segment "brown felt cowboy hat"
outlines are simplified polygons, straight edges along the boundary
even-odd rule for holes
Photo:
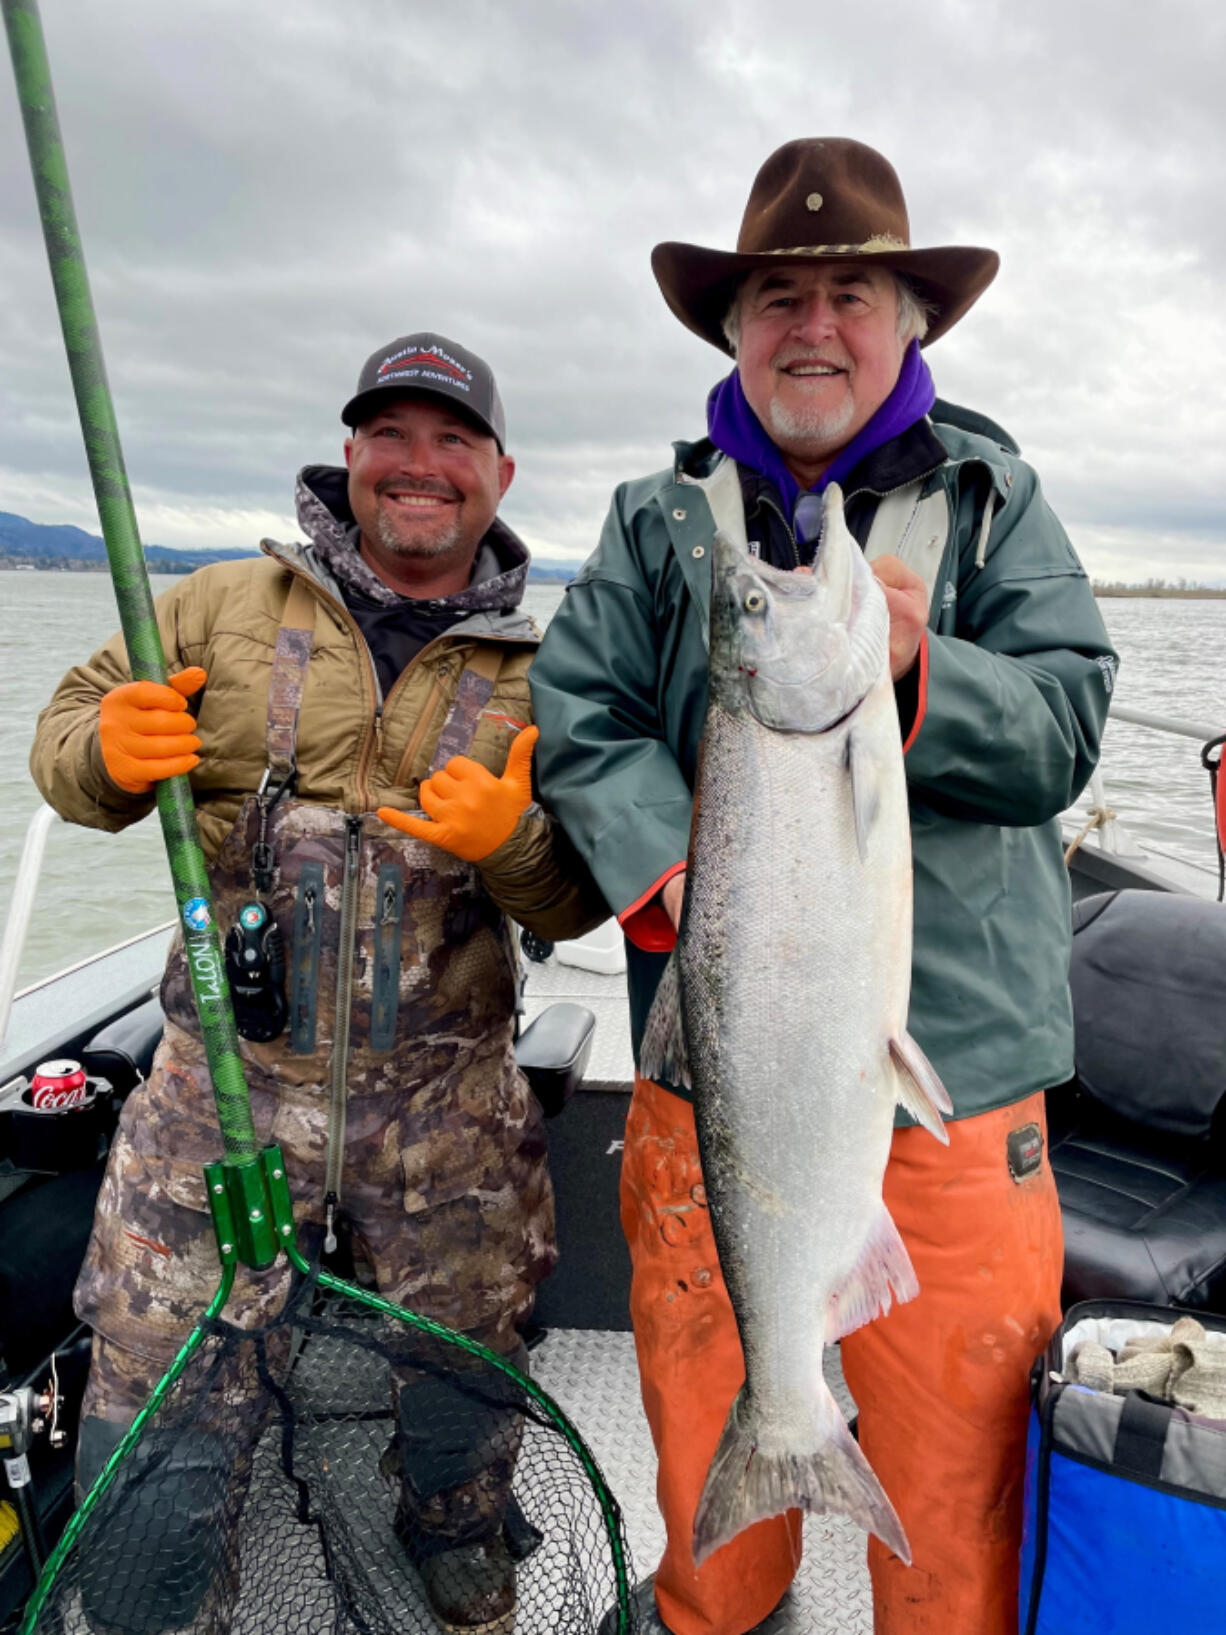
[[[842,138],[794,140],[771,154],[758,173],[747,204],[735,253],[675,242],[658,244],[652,252],[652,268],[669,307],[685,325],[723,351],[731,351],[721,327],[738,284],[751,269],[785,262],[866,260],[906,275],[935,309],[923,345],[940,337],[968,311],[995,276],[1000,260],[995,251],[971,247],[911,248],[908,215],[899,179],[886,158],[862,143]]]

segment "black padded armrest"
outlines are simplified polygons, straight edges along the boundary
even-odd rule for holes
[[[153,997],[103,1028],[88,1041],[82,1052],[82,1060],[87,1072],[109,1079],[117,1096],[124,1095],[149,1074],[155,1050],[163,1032],[164,1014],[158,998]]]
[[[596,1023],[596,1017],[587,1007],[569,1002],[556,1002],[542,1012],[524,1029],[516,1043],[516,1063],[526,1077],[547,1117],[557,1116],[582,1080],[590,1054]]]

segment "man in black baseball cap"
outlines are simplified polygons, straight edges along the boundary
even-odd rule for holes
[[[490,368],[455,342],[421,332],[393,342],[370,358],[345,409],[345,463],[305,466],[296,490],[302,542],[263,541],[263,553],[182,576],[158,602],[174,687],[132,682],[119,636],[63,682],[40,722],[32,764],[41,790],[67,820],[117,829],[147,814],[156,782],[182,772],[192,779],[218,918],[231,918],[252,891],[255,796],[275,789],[258,829],[269,872],[268,906],[288,952],[293,994],[270,977],[258,1059],[247,1068],[293,1167],[303,1224],[362,1244],[383,1293],[522,1363],[534,1289],[556,1259],[542,1114],[514,1065],[516,989],[504,916],[549,941],[578,936],[607,915],[602,899],[531,793],[532,722],[528,675],[541,635],[521,606],[529,552],[496,512],[515,470]],[[191,1004],[167,1000],[167,1030],[175,1045],[130,1105],[134,1146],[118,1142],[76,1301],[98,1344],[77,1459],[82,1492],[91,1485],[217,1282],[208,1217],[163,1199],[146,1175],[197,1171],[196,1129],[213,1126],[211,1086]],[[507,1517],[516,1440],[448,1414],[444,1439],[407,1382],[398,1379],[398,1523],[437,1623],[455,1635],[493,1635],[514,1623],[518,1590]],[[159,1261],[128,1252],[137,1229],[178,1267],[171,1296]],[[334,1129],[328,1103],[339,1074],[351,1099],[349,1118]],[[233,1574],[214,1582],[221,1628],[238,1584]],[[176,996],[190,992],[180,950],[169,967]],[[316,914],[303,888],[347,910]],[[179,729],[150,734],[151,712]],[[297,883],[300,866],[315,871],[312,888]]]

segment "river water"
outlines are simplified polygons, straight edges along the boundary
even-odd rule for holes
[[[26,765],[36,718],[66,668],[85,659],[118,625],[109,579],[105,574],[0,572],[0,903],[6,916],[26,824],[40,802]],[[21,987],[173,916],[174,904],[157,821],[153,817],[116,836],[57,824],[49,839],[38,899],[20,970]],[[1226,600],[1110,599],[1099,604],[1122,660],[1118,700],[1147,711],[1226,725]],[[1141,843],[1206,869],[1216,868],[1208,785],[1195,744],[1113,721],[1106,732],[1103,761],[1109,801]],[[563,595],[560,585],[533,585],[527,590],[527,607],[544,625]],[[174,580],[155,575],[155,594]]]

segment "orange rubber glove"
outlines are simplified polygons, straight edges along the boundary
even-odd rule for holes
[[[462,756],[452,757],[444,767],[421,784],[419,795],[420,805],[432,821],[382,806],[378,810],[379,819],[404,833],[437,846],[473,864],[489,856],[509,838],[531,800],[531,758],[540,731],[534,726],[521,731],[511,746],[503,775],[499,778],[475,760]]]
[[[117,786],[133,795],[147,794],[155,782],[193,770],[199,763],[200,739],[195,736],[196,720],[188,711],[186,698],[200,690],[208,677],[202,668],[191,667],[170,678],[168,686],[144,680],[122,684],[104,695],[100,703],[99,735],[103,759],[108,775]]]

